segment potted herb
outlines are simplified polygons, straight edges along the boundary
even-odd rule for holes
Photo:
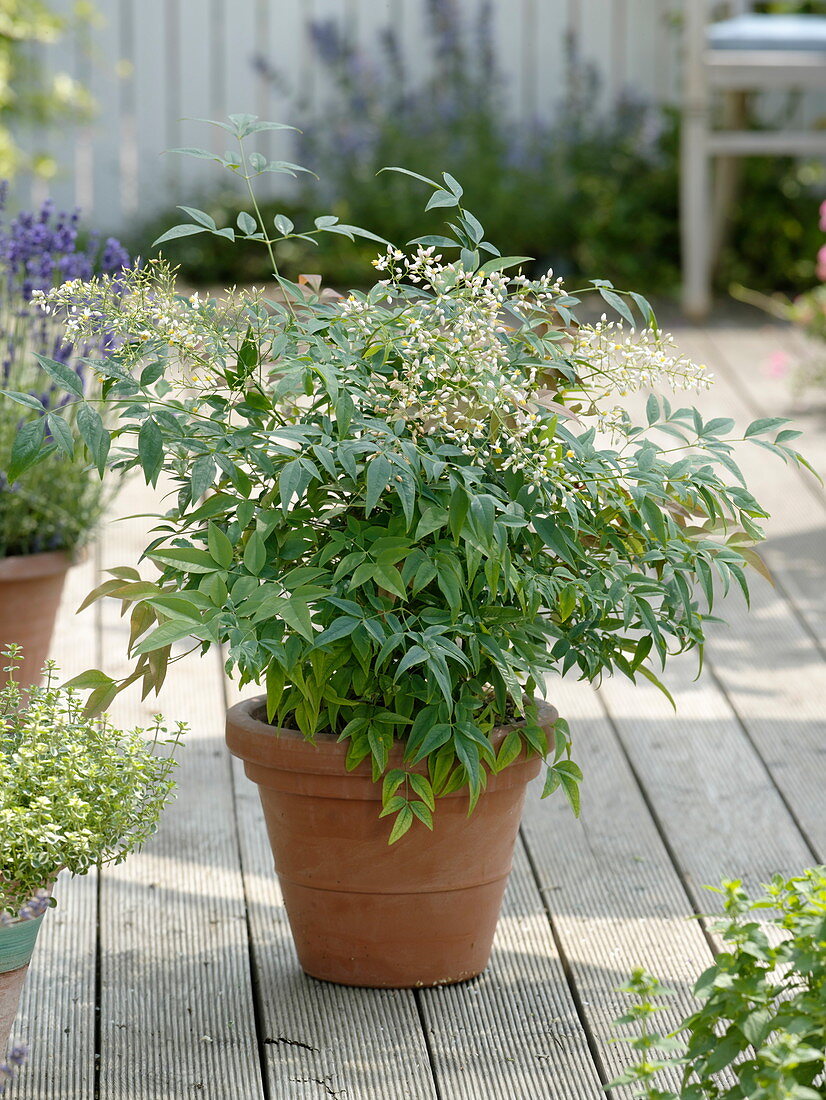
[[[710,379],[659,332],[647,301],[597,282],[591,289],[626,322],[578,323],[579,297],[550,274],[532,282],[519,272],[521,257],[501,257],[463,201],[459,182],[415,177],[432,193],[427,206],[449,210],[449,236],[425,237],[379,255],[377,285],[335,301],[279,276],[275,254],[281,240],[360,232],[330,216],[299,232],[285,215],[264,224],[251,182],[262,173],[294,170],[246,150],[252,135],[273,125],[236,115],[224,127],[238,140],[237,154],[183,151],[217,160],[246,181],[255,215],[239,214],[237,227],[219,227],[199,209],[160,240],[203,232],[258,242],[269,253],[278,295],[252,290],[214,301],[176,296],[172,271],[160,260],[113,280],[103,277],[51,291],[43,304],[66,320],[72,341],[112,331],[120,343],[94,366],[104,378],[102,400],[117,420],[111,435],[100,421],[88,447],[113,450],[109,462],[172,483],[144,552],[161,575],[144,580],[134,568],[119,569],[90,598],[111,595],[131,606],[132,673],[120,682],[95,669],[75,682],[94,689],[88,705],[102,708],[124,684],[140,678],[146,691],[162,682],[172,645],[191,637],[194,651],[220,644],[240,685],[259,685],[266,693],[230,710],[228,743],[258,783],[299,956],[309,974],[351,984],[405,986],[462,980],[484,968],[509,867],[526,782],[544,766],[546,795],[560,786],[577,809],[579,777],[565,722],[538,700],[548,675],[571,673],[591,681],[611,672],[654,680],[670,654],[701,647],[716,581],[744,589],[765,511],[741,482],[732,451],[743,439],[801,463],[781,418],[758,420],[744,430],[651,395],[641,422],[622,409],[619,394],[646,388],[706,386]],[[48,376],[62,386],[66,368],[42,360]],[[74,394],[76,414],[92,405]]]
[[[172,754],[157,755],[153,750],[167,734],[159,717],[150,731],[121,732],[105,718],[94,720],[85,715],[79,694],[53,687],[57,669],[48,663],[44,684],[21,689],[16,677],[22,655],[17,645],[4,649],[6,683],[0,692],[0,1050],[5,1047],[43,915],[52,903],[51,890],[61,869],[82,875],[98,865],[121,862],[155,831],[160,814],[174,790]],[[175,746],[184,727],[180,726],[169,744]]]
[[[751,900],[739,880],[722,882],[725,916],[714,918],[711,925],[724,941],[724,948],[693,986],[699,1007],[668,1035],[656,1030],[655,1016],[663,1009],[657,1001],[672,994],[654,977],[639,968],[622,990],[634,996],[634,1003],[616,1023],[635,1027],[636,1034],[624,1039],[638,1054],[638,1060],[609,1087],[634,1086],[633,1095],[651,1100],[822,1100],[826,1086],[826,867],[820,866],[787,879],[777,875],[761,897]],[[668,1088],[664,1073],[680,1077],[679,1093]]]
[[[64,338],[63,328],[56,318],[49,318],[32,301],[33,295],[72,279],[89,277],[95,270],[116,273],[130,262],[119,242],[110,238],[101,246],[92,239],[80,245],[78,215],[58,214],[48,201],[37,212],[22,212],[0,228],[0,386],[10,392],[14,402],[4,402],[0,415],[0,648],[13,640],[21,645],[26,659],[18,675],[26,683],[39,673],[47,654],[66,571],[95,526],[101,510],[101,482],[89,476],[89,459],[74,448],[70,428],[77,410],[71,406],[71,396],[91,391],[92,381],[82,357],[102,352],[109,344],[105,332],[74,345]],[[39,354],[66,366],[74,381],[69,392],[46,379],[34,359]],[[52,452],[42,465],[21,471],[20,458],[43,443]],[[18,438],[17,432],[26,409],[37,413]],[[6,184],[0,185],[0,211],[5,203]],[[85,429],[83,416],[78,428]]]

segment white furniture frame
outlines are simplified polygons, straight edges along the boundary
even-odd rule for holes
[[[731,189],[734,157],[753,155],[826,155],[826,134],[822,131],[760,131],[743,129],[743,92],[751,89],[800,89],[826,86],[826,51],[777,48],[768,50],[710,48],[708,44],[709,0],[684,0],[685,46],[680,181],[680,208],[684,312],[694,320],[707,316],[711,306],[711,274],[716,241],[719,237],[719,211],[725,192]],[[727,96],[726,129],[713,130],[711,120],[711,101],[716,90]],[[727,4],[729,15],[747,12],[751,5],[741,0]],[[717,159],[717,174],[713,180],[712,165]]]

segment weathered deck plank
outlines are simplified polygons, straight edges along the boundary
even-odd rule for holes
[[[756,486],[772,517],[765,527],[775,540],[766,546],[765,557],[778,582],[775,589],[755,578],[750,614],[736,595],[727,601],[724,615],[730,627],[713,631],[707,659],[747,733],[767,765],[781,793],[819,860],[826,857],[826,724],[822,707],[826,691],[826,664],[816,633],[823,630],[820,613],[821,594],[812,608],[812,592],[826,588],[826,503],[815,479],[780,462],[756,447],[743,448],[741,464],[748,482]],[[685,347],[705,349],[711,367],[719,373],[716,409],[723,408],[742,421],[748,418],[749,402],[743,397],[743,388],[758,389],[767,346],[764,339],[760,346],[750,334],[715,333],[713,341],[701,333],[681,336]],[[806,581],[792,563],[798,537],[818,545],[818,553],[811,559]],[[762,412],[760,404],[750,412]],[[724,358],[719,347],[727,348]]]
[[[414,995],[411,991],[360,990],[320,982],[303,974],[295,953],[273,863],[257,790],[245,775],[241,761],[233,761],[241,856],[248,907],[264,1060],[271,1097],[287,1100],[308,1100],[326,1094],[351,1100],[373,1100],[379,1096],[388,1100],[434,1100],[438,1097]],[[231,683],[227,691],[233,703],[239,696]]]
[[[603,684],[600,694],[675,859],[696,908],[702,912],[717,911],[720,898],[702,887],[718,885],[723,878],[740,878],[753,890],[777,873],[795,874],[814,858],[764,766],[721,692],[709,676],[696,683],[696,656],[690,655],[671,661],[666,679],[677,706],[676,714],[662,694],[649,684],[635,684],[618,677]]]
[[[275,874],[257,792],[236,763],[237,800],[243,859],[266,1068],[272,1096],[296,1100],[327,1094],[362,1100],[376,1096],[429,1100],[437,1096],[413,995],[405,991],[359,990],[325,984],[303,975],[295,953]]]
[[[101,966],[100,982],[101,1100],[174,1100],[187,1095],[212,1100],[261,1100],[263,1095],[251,989],[245,902],[239,866],[230,769],[223,748],[223,694],[220,655],[213,653],[203,660],[193,657],[173,668],[173,675],[158,700],[152,697],[144,703],[130,690],[112,705],[113,717],[129,726],[148,724],[153,713],[163,709],[168,720],[184,719],[191,727],[180,752],[179,795],[165,813],[158,832],[140,853],[102,875],[100,912]],[[145,521],[136,520],[108,525],[102,541],[103,565],[135,563],[145,542]],[[102,639],[109,672],[123,674],[128,620],[120,620],[118,604],[108,599],[101,604]],[[133,486],[119,506],[139,512],[146,493]]]
[[[826,493],[810,473],[786,467],[755,447],[743,447],[743,468],[749,483],[759,487],[758,498],[767,505],[772,517],[766,526],[769,538],[761,552],[775,575],[781,594],[786,595],[802,622],[826,654],[826,586],[823,581],[826,552]],[[701,400],[709,407],[721,401],[741,425],[760,416],[786,416],[804,433],[797,445],[822,477],[826,472],[826,440],[822,410],[802,411],[800,402],[794,402],[788,377],[773,377],[768,370],[768,361],[773,350],[785,355],[789,364],[800,352],[789,329],[774,325],[754,330],[721,326],[700,332],[688,329],[679,333],[680,342],[688,350],[708,361],[718,380],[712,391]]]
[[[15,1100],[44,1100],[45,1096],[70,1100],[93,1100],[95,1069],[95,966],[97,910],[97,874],[93,872],[82,878],[62,874],[54,891],[58,904],[44,919],[21,1000],[20,1013],[12,1035],[30,1045],[30,1063],[12,1087]],[[84,562],[69,571],[50,656],[60,664],[62,680],[77,674],[93,659],[96,650],[95,617],[92,608],[75,617],[73,613],[95,581],[95,555],[89,555]]]
[[[457,1100],[527,1100],[538,1095],[556,1100],[597,1100],[604,1095],[564,970],[525,851],[520,840],[488,970],[473,982],[419,992],[425,1025],[442,1096]]]
[[[692,980],[708,965],[712,954],[698,922],[689,919],[693,907],[594,691],[587,684],[549,681],[549,698],[571,723],[575,758],[584,771],[582,818],[575,820],[560,793],[542,802],[528,794],[523,834],[560,947],[574,981],[605,1077],[611,1080],[628,1061],[624,1048],[610,1042],[616,1035],[611,1022],[624,1010],[625,998],[617,992],[635,966],[644,966],[677,991],[668,1016],[676,1022],[677,1010],[689,1011]]]

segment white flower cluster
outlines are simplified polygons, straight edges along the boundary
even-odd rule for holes
[[[570,355],[576,360],[581,379],[595,397],[616,393],[621,395],[661,385],[664,381],[673,389],[707,389],[712,383],[713,377],[706,367],[695,363],[678,349],[672,335],[651,328],[626,330],[620,322],[610,322],[604,316],[594,325],[580,325],[573,334]]]
[[[487,274],[469,272],[457,264],[444,264],[432,247],[421,247],[410,257],[393,248],[375,262],[376,268],[389,274],[370,295],[352,295],[341,305],[341,313],[353,344],[368,346],[378,338],[389,354],[391,373],[373,372],[368,394],[378,416],[404,420],[412,434],[439,434],[476,459],[493,461],[503,469],[523,470],[539,480],[556,457],[543,437],[545,425],[533,395],[537,387],[537,367],[513,364],[507,334],[524,309],[534,308],[540,296],[553,297],[555,286],[550,275],[533,283],[521,276],[511,279],[499,272]],[[375,307],[383,300],[393,300],[402,284],[418,286],[424,293],[378,315]]]
[[[101,275],[85,281],[78,279],[68,281],[46,292],[34,291],[34,298],[46,314],[54,314],[63,323],[67,340],[74,344],[87,337],[106,337],[120,348],[121,359],[139,361],[145,357],[148,345],[162,341],[193,374],[192,380],[198,381],[196,371],[208,369],[210,362],[230,355],[233,349],[224,339],[230,330],[216,323],[214,313],[196,293],[187,299],[175,293],[173,272],[163,264],[150,263],[147,267],[127,270],[114,275]]]

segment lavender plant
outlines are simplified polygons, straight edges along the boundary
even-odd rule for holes
[[[15,404],[5,403],[0,413],[0,557],[29,554],[49,550],[74,551],[92,530],[101,510],[101,483],[89,477],[89,459],[74,450],[70,433],[63,429],[65,415],[74,416],[67,393],[43,378],[36,361],[38,354],[70,367],[80,392],[91,393],[95,382],[82,361],[87,356],[103,353],[111,344],[107,333],[75,343],[67,340],[61,322],[44,314],[32,301],[34,295],[76,278],[89,278],[96,270],[114,274],[130,264],[128,255],[116,239],[110,237],[101,246],[93,237],[83,246],[79,240],[79,214],[57,213],[47,200],[37,212],[22,212],[0,228],[0,387],[13,392]],[[33,439],[48,443],[54,453],[48,462],[19,476],[10,476],[10,452],[23,415],[20,406],[38,413],[27,429]],[[0,211],[5,205],[7,184],[0,191]]]
[[[152,751],[162,743],[174,749],[185,727],[180,723],[170,739],[159,715],[151,729],[123,733],[104,718],[97,722],[85,717],[78,693],[54,687],[57,670],[53,663],[46,665],[44,685],[21,689],[14,679],[21,649],[12,645],[3,651],[7,681],[0,693],[0,918],[25,920],[40,916],[50,902],[47,891],[63,868],[80,875],[101,864],[121,862],[154,832],[163,808],[172,796],[174,757]]]
[[[468,785],[474,805],[490,773],[507,767],[523,751],[540,753],[547,762],[545,794],[561,786],[577,809],[579,773],[562,719],[549,740],[538,725],[535,693],[544,692],[547,675],[573,673],[591,681],[611,672],[654,680],[673,653],[703,648],[705,624],[716,595],[734,583],[748,596],[747,566],[762,567],[754,550],[766,512],[744,484],[734,457],[737,445],[760,445],[789,463],[806,463],[790,444],[799,435],[781,418],[761,418],[739,432],[730,418],[711,418],[652,393],[640,419],[623,408],[622,395],[632,390],[703,387],[711,380],[658,330],[648,301],[599,281],[587,289],[620,319],[587,325],[576,317],[582,297],[550,272],[532,280],[520,270],[526,258],[500,255],[464,202],[462,185],[448,172],[435,179],[411,173],[430,196],[426,208],[448,212],[447,235],[429,235],[383,251],[374,264],[381,277],[368,291],[332,299],[282,277],[273,255],[279,241],[367,233],[326,214],[302,229],[281,213],[271,223],[262,216],[253,183],[264,173],[293,170],[247,150],[252,136],[275,125],[241,114],[219,125],[238,142],[225,156],[194,148],[182,152],[218,162],[246,182],[254,214],[240,213],[236,226],[219,227],[204,211],[183,207],[192,220],[167,231],[161,241],[200,234],[253,242],[269,256],[280,297],[270,300],[259,290],[231,293],[221,301],[176,296],[172,270],[161,260],[122,276],[71,282],[37,297],[66,322],[73,341],[116,332],[119,343],[95,368],[104,378],[101,401],[116,417],[110,433],[84,394],[64,364],[40,359],[46,375],[69,393],[88,447],[121,468],[139,470],[153,486],[163,471],[172,484],[144,553],[160,574],[146,580],[131,566],[118,570],[89,599],[111,594],[132,608],[130,647],[135,667],[121,682],[96,669],[73,682],[94,689],[88,705],[103,708],[125,684],[142,679],[145,692],[161,685],[174,643],[195,638],[194,649],[223,645],[239,682],[266,685],[268,719],[297,728],[308,740],[325,731],[347,741],[349,767],[370,759],[397,839],[418,819],[429,826],[436,796]],[[22,431],[15,446],[21,471],[37,463],[42,452]],[[495,753],[490,731],[515,714],[526,718]],[[405,768],[387,771],[394,739],[405,744]]]

